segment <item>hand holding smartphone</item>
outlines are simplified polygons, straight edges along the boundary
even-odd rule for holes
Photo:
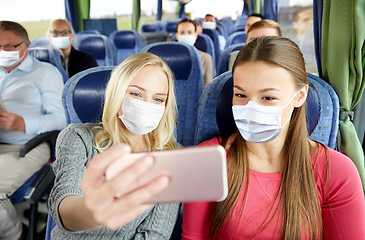
[[[226,155],[225,149],[221,146],[198,147],[192,147],[172,150],[140,153],[127,154],[120,159],[111,164],[107,169],[105,174],[108,181],[143,156],[149,155],[153,156],[155,161],[153,166],[133,184],[127,189],[119,193],[116,197],[120,197],[127,193],[148,183],[155,178],[162,175],[168,176],[170,180],[169,186],[165,189],[148,200],[146,203],[181,202],[206,201],[223,201],[226,197],[228,193],[227,178]]]

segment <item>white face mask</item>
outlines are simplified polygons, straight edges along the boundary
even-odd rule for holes
[[[21,59],[19,56],[19,51],[0,51],[0,66],[6,67],[7,68],[11,68],[17,65],[22,60],[26,53],[25,51]]]
[[[203,28],[210,29],[215,29],[216,25],[216,23],[212,22],[203,22]]]
[[[178,41],[182,43],[185,43],[190,45],[194,45],[196,40],[196,35],[178,35]]]
[[[60,49],[64,48],[68,46],[70,42],[70,38],[67,36],[65,37],[52,37],[52,42],[53,46]]]
[[[128,130],[134,134],[139,135],[143,135],[153,131],[158,125],[163,115],[165,110],[165,106],[161,106],[156,104],[146,102],[128,97],[124,97],[124,100],[122,104],[122,108],[123,114],[119,116],[119,117]]]
[[[265,143],[274,140],[281,132],[286,124],[290,121],[291,115],[286,121],[282,127],[281,124],[281,120],[283,109],[290,104],[298,92],[296,92],[291,100],[284,106],[263,106],[251,101],[250,101],[245,105],[236,105],[232,106],[233,115],[235,120],[235,123],[240,133],[245,140],[254,143]]]

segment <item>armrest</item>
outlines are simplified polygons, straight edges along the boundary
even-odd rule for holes
[[[42,143],[47,142],[52,146],[55,146],[56,140],[58,135],[60,131],[56,130],[55,131],[51,131],[40,134],[33,138],[23,145],[20,151],[20,157],[24,157],[28,152]]]
[[[47,163],[47,164],[43,166],[39,173],[28,189],[24,197],[25,200],[31,204],[33,204],[40,200],[45,194],[48,195],[52,187],[53,187],[55,176],[52,169],[52,165],[51,163]]]

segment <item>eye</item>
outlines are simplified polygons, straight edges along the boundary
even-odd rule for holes
[[[154,101],[155,101],[159,103],[165,102],[164,101],[164,99],[160,98],[155,98]]]
[[[239,93],[235,94],[236,97],[241,98],[247,98],[247,96],[243,94]]]
[[[269,101],[275,100],[277,98],[267,96],[262,98],[262,99]]]
[[[137,92],[131,92],[130,94],[136,97],[141,97],[141,94]]]

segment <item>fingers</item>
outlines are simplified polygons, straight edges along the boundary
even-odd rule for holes
[[[120,227],[134,219],[153,206],[155,204],[144,204],[147,200],[167,187],[169,183],[168,177],[164,176],[160,176],[144,186],[136,190],[125,195],[119,199],[117,199],[111,203],[108,207],[101,211],[95,214],[97,221],[102,222],[110,229],[116,229]]]
[[[153,165],[153,157],[147,156],[142,158],[134,164],[129,167],[110,180],[106,182],[97,190],[96,194],[92,197],[87,199],[85,203],[90,209],[94,209],[96,211],[103,211],[107,208],[109,208],[109,204],[114,200],[115,196],[119,195],[119,194],[128,190],[130,185],[142,174],[149,168]]]
[[[131,150],[129,146],[124,144],[122,145],[113,146],[104,152],[91,159],[88,165],[83,179],[81,183],[81,187],[84,192],[88,192],[95,189],[96,185],[99,185],[105,181],[104,175],[107,167],[114,161],[118,159],[124,155],[130,153]]]

